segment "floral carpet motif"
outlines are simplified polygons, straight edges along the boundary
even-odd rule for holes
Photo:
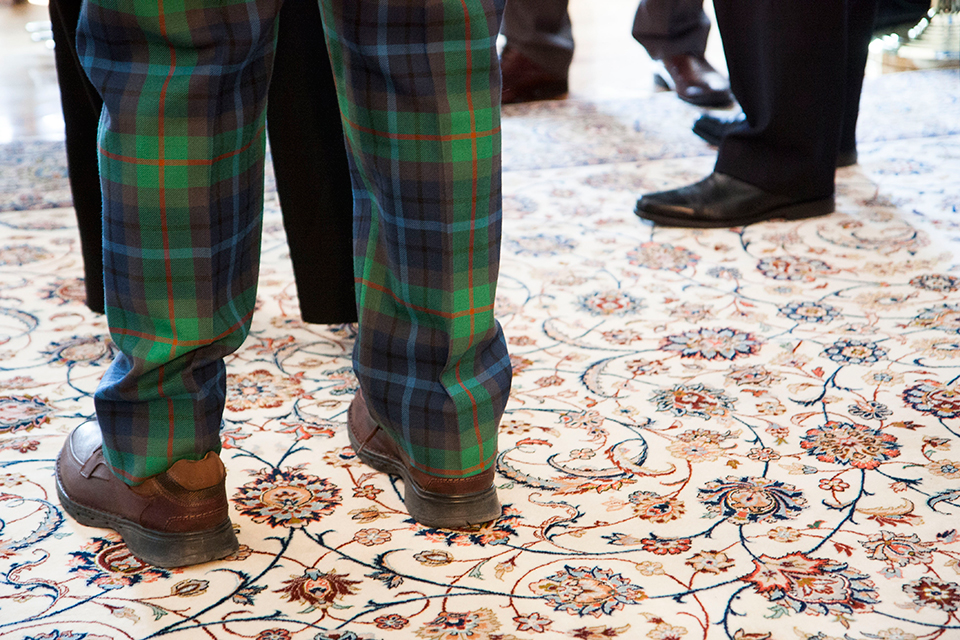
[[[0,638],[94,640],[149,637],[275,640],[493,640],[647,638],[658,640],[947,640],[960,637],[960,262],[959,122],[943,115],[960,104],[960,86],[954,72],[902,74],[867,84],[859,165],[838,171],[838,212],[820,219],[709,231],[653,228],[633,217],[633,201],[645,190],[690,183],[710,171],[714,154],[684,129],[670,132],[685,152],[651,159],[667,147],[661,125],[644,132],[650,143],[625,160],[622,136],[574,115],[588,110],[604,118],[606,104],[549,103],[506,112],[505,234],[497,312],[511,348],[515,379],[501,432],[497,482],[505,510],[500,520],[465,531],[419,527],[403,510],[401,481],[363,466],[349,446],[343,421],[356,384],[348,361],[355,328],[302,324],[278,210],[272,197],[267,208],[259,308],[249,340],[230,359],[222,454],[241,550],[223,561],[180,570],[144,565],[110,531],[80,526],[60,511],[53,483],[53,461],[67,433],[93,413],[92,392],[115,351],[103,319],[84,308],[78,240],[68,207],[3,212],[0,272]],[[575,132],[552,147],[513,145],[536,127]],[[565,141],[592,137],[591,161],[562,162]],[[640,129],[663,96],[632,104]],[[888,89],[912,90],[909,111],[901,94],[886,102]]]
[[[70,190],[64,141],[29,140],[0,144],[0,211],[18,211],[73,206]],[[272,165],[268,160],[266,167],[266,189],[268,193],[275,190]]]
[[[40,209],[55,207],[70,207],[72,202],[67,175],[65,148],[63,141],[18,141],[0,145],[0,211]]]

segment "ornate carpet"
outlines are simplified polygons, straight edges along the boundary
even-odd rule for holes
[[[60,511],[52,479],[53,461],[67,433],[93,413],[92,393],[114,351],[103,320],[83,307],[79,245],[63,180],[62,146],[25,144],[1,151],[0,252],[0,638],[92,640],[156,637],[273,640],[493,640],[647,638],[658,640],[930,640],[960,638],[960,218],[960,77],[952,71],[886,75],[867,84],[863,106],[859,165],[838,171],[838,212],[816,220],[707,231],[660,229],[640,223],[631,212],[639,193],[693,182],[709,172],[715,154],[688,131],[696,112],[667,94],[623,102],[559,102],[510,108],[505,116],[505,237],[497,311],[512,349],[514,388],[501,431],[497,483],[505,508],[500,521],[465,531],[418,527],[404,512],[398,480],[360,465],[348,443],[343,420],[356,384],[348,362],[354,328],[301,323],[279,213],[272,197],[267,206],[259,309],[249,341],[231,359],[222,453],[241,551],[221,562],[172,571],[144,565],[109,531],[79,526]]]

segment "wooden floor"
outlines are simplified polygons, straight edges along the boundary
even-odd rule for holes
[[[45,43],[32,41],[25,27],[28,23],[48,20],[46,5],[20,4],[13,6],[0,6],[0,143],[26,138],[60,139],[64,135],[52,50]],[[631,31],[637,0],[571,0],[570,8],[577,47],[571,71],[571,97],[597,99],[644,96],[654,91],[651,63],[643,48],[631,37]],[[713,29],[708,46],[708,56],[716,67],[725,70],[719,34]],[[706,9],[713,12],[709,1]]]
[[[46,0],[32,0],[40,4],[6,5],[0,0],[0,143],[26,138],[59,139],[63,138],[63,125],[52,50],[47,42],[35,42],[27,30],[27,25],[48,21]],[[570,73],[570,97],[577,99],[601,99],[641,97],[656,90],[652,81],[653,67],[645,51],[630,35],[637,0],[570,0],[570,10],[577,47]],[[720,71],[726,72],[720,35],[714,27],[708,40],[707,57]],[[878,74],[890,69],[890,65],[881,64],[880,55],[872,55],[867,75]],[[712,18],[712,2],[705,2],[705,8]]]
[[[49,21],[47,7],[30,4],[20,4],[13,6],[0,6],[0,143],[26,138],[63,139],[63,123],[55,70],[53,52],[45,42],[33,42],[25,27],[30,23]]]

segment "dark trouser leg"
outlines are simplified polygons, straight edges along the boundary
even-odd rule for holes
[[[569,0],[509,0],[505,6],[501,31],[511,48],[515,48],[546,71],[558,77],[566,77],[574,53],[574,43],[570,19],[567,10]]]
[[[709,19],[703,10],[703,0],[641,0],[636,12],[632,33],[634,37],[647,51],[651,58],[662,59],[681,54],[703,55],[705,50],[710,27]]]
[[[844,67],[846,46],[845,19],[847,3],[843,0],[813,3],[802,0],[715,0],[718,24],[723,36],[732,89],[748,118],[748,126],[731,133],[722,140],[715,171],[732,176],[769,192],[799,200],[810,200],[828,197],[834,192],[834,177],[843,112],[846,75]]]
[[[357,319],[352,252],[353,199],[351,182],[334,82],[324,41],[320,13],[316,0],[286,0],[281,8],[274,72],[269,91],[267,123],[279,197],[298,291],[301,314],[304,321],[323,324],[353,322]]]
[[[844,111],[839,148],[841,152],[848,153],[856,150],[856,127],[865,67],[867,61],[869,44],[872,37],[873,27],[876,17],[878,4],[877,0],[848,0],[847,25],[848,35]]]
[[[49,8],[55,45],[55,60],[65,125],[67,160],[71,191],[78,224],[83,259],[87,306],[97,313],[104,313],[104,286],[103,281],[101,199],[96,142],[102,101],[84,73],[76,52],[76,29],[82,0],[50,0]]]

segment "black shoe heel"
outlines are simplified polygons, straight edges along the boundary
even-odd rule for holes
[[[835,201],[833,197],[829,198],[796,204],[776,210],[773,214],[786,220],[797,220],[823,216],[834,212],[835,208]]]

